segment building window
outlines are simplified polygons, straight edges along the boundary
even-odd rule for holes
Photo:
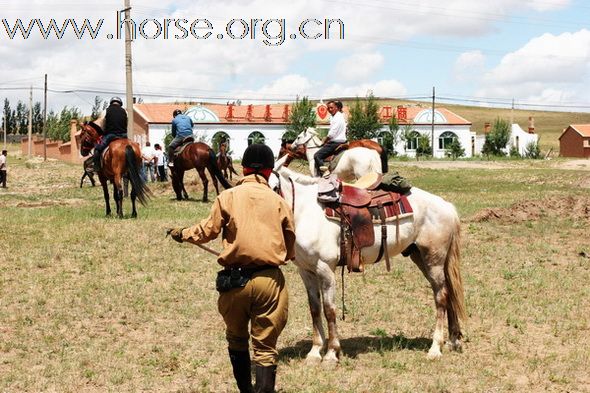
[[[453,141],[458,139],[457,135],[452,132],[448,131],[443,133],[442,133],[438,139],[438,147],[441,151],[442,150],[448,149],[449,146]]]
[[[418,146],[418,140],[420,136],[420,134],[416,131],[412,131],[414,132],[411,132],[409,137],[406,141],[406,149],[409,150],[416,150]]]
[[[253,131],[248,137],[248,147],[252,144],[265,144],[265,139],[264,135],[260,132],[258,131]]]
[[[230,149],[230,138],[228,134],[226,132],[222,131],[218,131],[213,135],[212,140],[212,146],[213,150],[217,153],[219,152],[219,147],[221,143],[225,143],[227,151],[231,150]]]

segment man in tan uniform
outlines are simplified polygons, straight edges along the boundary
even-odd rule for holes
[[[253,144],[246,149],[242,162],[245,177],[233,188],[222,192],[216,199],[211,209],[210,216],[190,228],[177,228],[168,231],[175,241],[186,241],[198,244],[206,243],[223,233],[223,249],[217,260],[225,268],[218,273],[217,288],[219,292],[218,309],[226,324],[226,336],[234,375],[240,392],[252,392],[251,364],[248,340],[252,337],[253,361],[256,367],[256,392],[274,392],[276,369],[278,354],[276,347],[277,340],[287,322],[288,314],[288,294],[284,278],[279,266],[294,258],[295,231],[292,211],[287,203],[269,188],[267,181],[274,165],[274,155],[268,146]]]

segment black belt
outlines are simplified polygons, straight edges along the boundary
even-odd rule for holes
[[[238,266],[226,266],[225,265],[224,270],[238,270],[244,274],[245,275],[250,276],[255,273],[265,270],[272,269],[279,269],[279,267],[274,265],[261,265],[259,266],[244,266],[246,267]]]

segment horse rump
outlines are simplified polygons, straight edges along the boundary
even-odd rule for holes
[[[209,148],[209,160],[208,167],[210,171],[217,179],[225,189],[229,189],[233,187],[227,180],[223,175],[217,164],[217,158],[215,153],[213,149]]]

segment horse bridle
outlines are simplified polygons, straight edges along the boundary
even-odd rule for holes
[[[81,146],[80,150],[82,155],[85,156],[94,148],[94,143],[91,138],[89,130],[88,131],[86,127],[90,127],[89,125],[85,124],[82,127],[83,129],[81,137]]]
[[[284,194],[282,190],[281,181],[281,177],[278,171],[274,170],[271,172],[277,176],[278,181],[278,185],[274,191],[284,199]],[[289,177],[289,182],[291,183],[292,191],[292,203],[291,208],[292,212],[294,212],[295,204],[295,199],[294,184],[293,180]]]
[[[308,143],[313,140],[314,137],[317,137],[317,135],[315,135],[310,132],[309,134],[311,135],[310,138],[296,145],[295,148],[301,145],[306,146],[307,144]],[[320,145],[316,144],[315,146],[309,146],[312,148],[321,147],[321,143]],[[293,143],[292,146],[293,148]],[[305,133],[307,133],[306,131]]]

